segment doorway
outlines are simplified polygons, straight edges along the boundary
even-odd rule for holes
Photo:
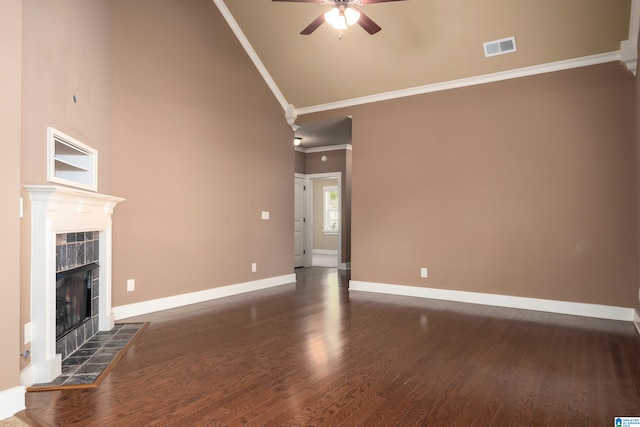
[[[294,225],[294,267],[329,266],[344,270],[350,269],[351,208],[351,124],[351,117],[304,123],[295,130]],[[333,212],[326,211],[325,197],[333,197]]]
[[[331,172],[305,175],[301,174],[295,174],[294,181],[294,268],[315,266],[348,269],[348,264],[342,262],[342,247],[344,219],[344,201],[341,172]]]
[[[338,267],[341,258],[342,222],[342,207],[341,174],[327,173],[329,174],[315,174],[307,177],[309,192],[307,198],[309,202],[309,240],[308,250],[311,254],[311,266],[318,267]]]

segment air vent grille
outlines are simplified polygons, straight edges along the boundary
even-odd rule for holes
[[[485,57],[489,57],[503,54],[515,52],[516,50],[516,46],[515,37],[506,38],[483,43],[485,55]]]

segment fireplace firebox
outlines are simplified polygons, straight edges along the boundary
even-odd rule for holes
[[[91,263],[73,269],[60,272],[56,274],[56,339],[59,339],[92,317],[92,291],[93,273],[98,267],[98,263]]]

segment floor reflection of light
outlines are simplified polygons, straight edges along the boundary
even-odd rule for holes
[[[306,341],[306,353],[308,356],[311,367],[316,375],[322,375],[327,373],[326,369],[330,368],[332,364],[342,357],[343,349],[342,324],[342,316],[340,300],[340,290],[337,272],[326,276],[326,287],[324,291],[326,300],[323,316],[323,322],[320,329],[314,328],[315,330],[308,335]]]
[[[420,324],[422,328],[426,328],[428,325],[428,319],[426,315],[424,314],[423,313],[420,317]]]

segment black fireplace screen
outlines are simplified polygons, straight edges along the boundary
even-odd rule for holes
[[[56,338],[57,340],[92,316],[92,306],[91,302],[92,296],[92,271],[99,267],[97,263],[92,263],[69,270],[60,272],[56,274]]]

